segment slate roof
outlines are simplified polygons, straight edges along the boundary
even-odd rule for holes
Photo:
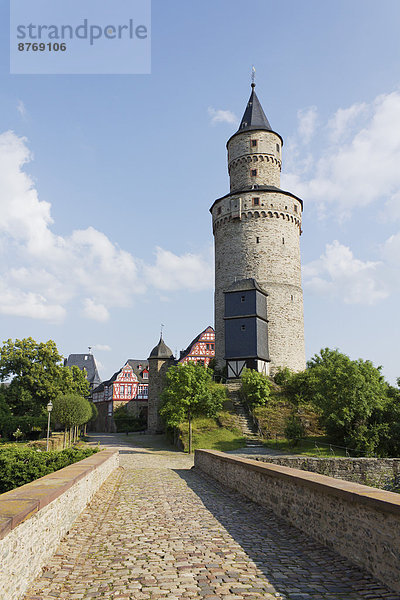
[[[195,337],[185,350],[181,351],[180,354],[179,361],[180,361],[190,354],[190,352],[193,346],[199,341],[201,337],[207,330],[211,328],[214,332],[214,329],[210,326],[208,326],[208,327]]]
[[[101,379],[98,372],[96,362],[93,354],[86,354],[70,354],[68,358],[64,360],[64,366],[70,367],[77,366],[81,370],[86,370],[86,376],[89,383],[94,386],[98,386],[101,382]]]
[[[159,343],[153,349],[150,354],[149,358],[175,359],[174,358],[172,351],[165,343],[161,335]]]
[[[226,293],[229,292],[243,291],[254,290],[254,289],[259,291],[265,295],[268,295],[266,291],[262,288],[261,288],[256,279],[252,278],[247,278],[245,279],[241,279],[235,282],[225,290]]]
[[[141,375],[142,372],[146,367],[148,371],[148,359],[129,359],[124,363],[124,367],[127,363],[132,367],[133,372],[134,372],[138,379],[139,383],[143,383],[148,384],[148,379],[144,379]],[[103,382],[102,387],[107,386],[115,382],[118,376],[122,372],[123,366],[118,371],[113,374],[111,378]],[[102,388],[100,387],[93,391],[101,391]],[[139,369],[139,365],[141,365],[142,369]]]
[[[272,131],[272,129],[255,91],[255,84],[252,82],[252,91],[247,105],[238,131],[255,130],[263,130]]]

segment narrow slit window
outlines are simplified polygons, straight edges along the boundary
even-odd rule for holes
[[[260,243],[260,238],[258,237],[256,237],[256,242],[257,244]]]
[[[253,147],[257,147],[257,145],[258,141],[254,139],[252,140],[251,141],[251,146]]]
[[[257,169],[252,169],[251,172],[251,176],[257,176]]]
[[[253,206],[259,206],[260,204],[260,199],[259,197],[255,197],[254,199],[253,197]]]
[[[285,240],[283,236],[282,239],[282,244],[285,244]]]
[[[294,212],[298,213],[297,212],[297,205],[294,205]]]
[[[278,153],[280,152],[280,148],[279,144],[276,144],[276,149]]]

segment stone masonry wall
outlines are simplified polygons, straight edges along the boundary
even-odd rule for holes
[[[243,189],[248,187],[255,183],[263,185],[273,185],[279,188],[280,182],[281,160],[281,140],[279,136],[273,132],[261,131],[259,130],[242,132],[230,139],[228,143],[228,169],[230,177],[230,187],[231,191]],[[251,175],[251,169],[257,169],[257,178]],[[257,140],[257,146],[252,146],[251,140]]]
[[[149,380],[148,403],[148,420],[147,431],[153,434],[158,433],[164,430],[164,426],[161,419],[159,412],[161,401],[161,394],[165,385],[165,379],[166,373],[174,361],[170,359],[163,359],[149,358]]]
[[[19,600],[29,585],[56,550],[61,540],[104,481],[119,464],[118,451],[112,450],[101,452],[70,466],[0,496],[0,600]]]
[[[316,473],[327,476],[370,486],[380,487],[384,484],[386,480],[400,474],[400,458],[388,458],[384,459],[372,458],[328,458],[285,456],[263,456],[251,457],[258,461],[280,465]]]
[[[216,357],[220,365],[223,361],[225,348],[224,321],[224,291],[237,279],[254,277],[268,293],[267,301],[269,345],[272,375],[279,367],[287,366],[296,372],[305,369],[304,323],[303,318],[303,297],[301,285],[300,249],[299,235],[301,226],[301,203],[291,196],[277,192],[255,191],[241,195],[240,218],[232,218],[232,198],[221,199],[213,208],[213,215],[215,246],[215,309]],[[254,196],[260,197],[260,205],[254,208],[251,201]]]
[[[195,454],[195,468],[246,496],[251,500],[268,508],[297,528],[373,574],[377,578],[396,591],[400,591],[400,495],[361,485],[287,467],[238,458],[217,451],[197,450]]]

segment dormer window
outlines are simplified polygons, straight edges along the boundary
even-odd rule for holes
[[[148,379],[148,375],[149,375],[147,371],[144,371],[142,374],[142,378],[144,379]]]

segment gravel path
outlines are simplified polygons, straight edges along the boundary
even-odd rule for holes
[[[192,470],[193,459],[166,447],[159,436],[121,436],[103,435],[92,438],[106,445],[119,448],[121,453],[121,468],[108,479],[63,541],[53,558],[25,596],[25,600],[52,600],[56,599],[81,600],[97,599],[154,600],[159,599],[178,600],[189,598],[200,600],[270,600],[280,598],[291,600],[400,600],[400,596],[390,592],[363,572],[278,519],[269,511],[252,503]]]

